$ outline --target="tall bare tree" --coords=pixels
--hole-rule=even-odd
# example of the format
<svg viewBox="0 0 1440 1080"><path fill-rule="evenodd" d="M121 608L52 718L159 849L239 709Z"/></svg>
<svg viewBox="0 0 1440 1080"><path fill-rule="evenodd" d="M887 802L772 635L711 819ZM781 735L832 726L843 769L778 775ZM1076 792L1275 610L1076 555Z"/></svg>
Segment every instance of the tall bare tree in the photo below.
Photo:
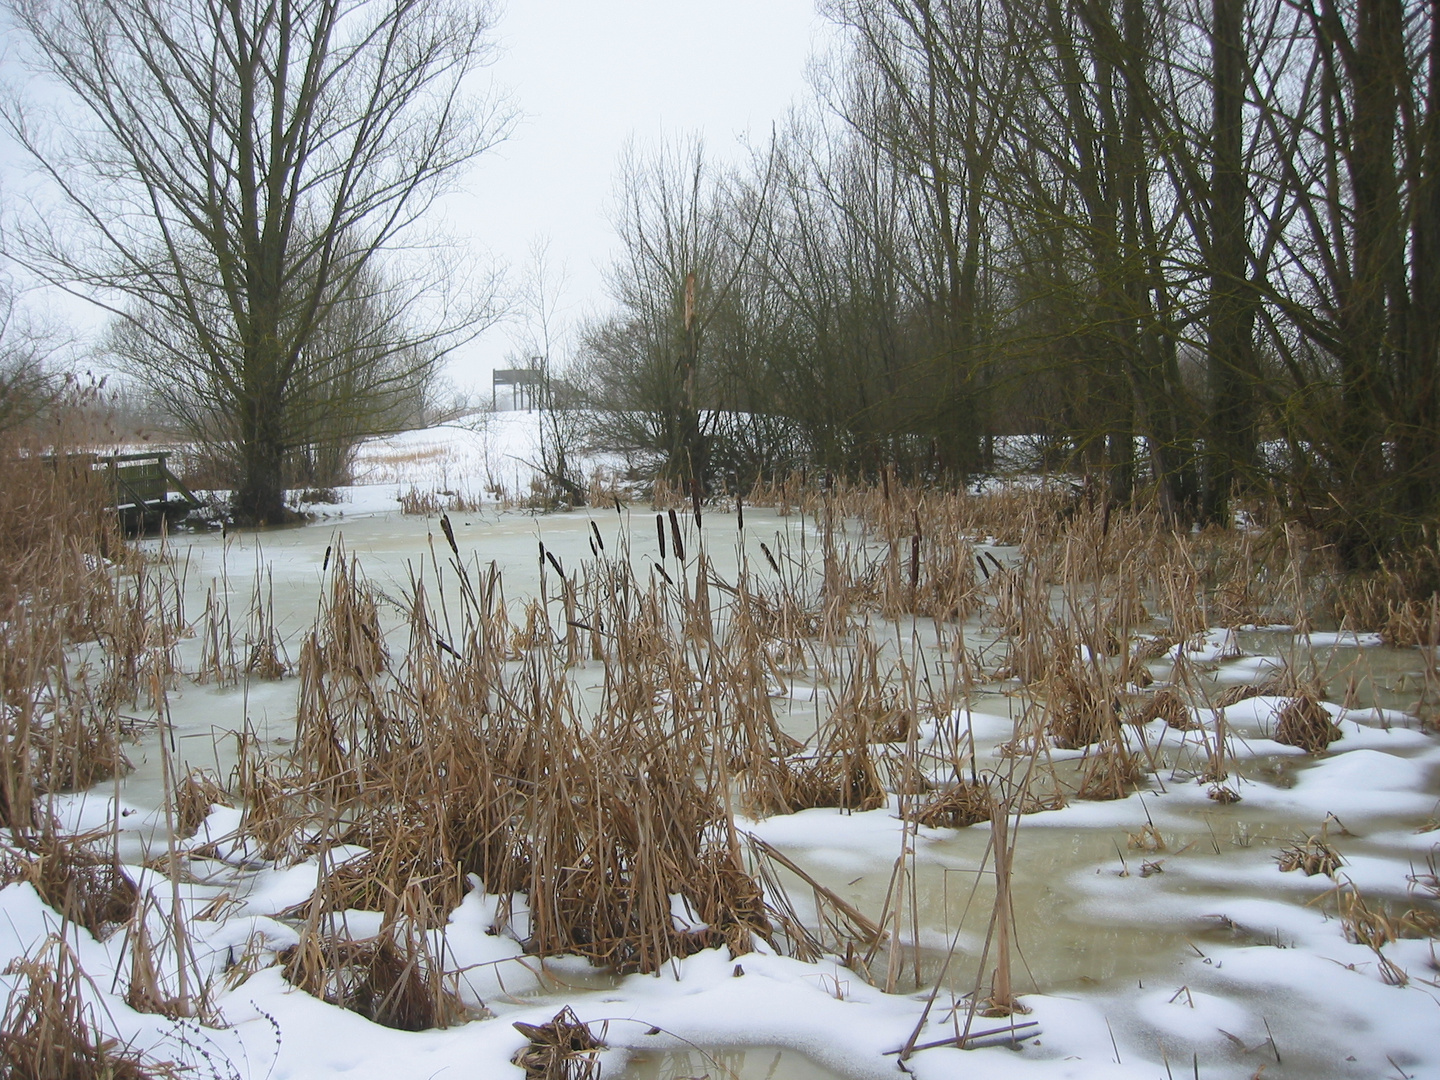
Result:
<svg viewBox="0 0 1440 1080"><path fill-rule="evenodd" d="M932 433L943 468L962 475L980 464L984 418L984 385L994 312L986 303L987 255L993 248L993 171L1014 113L1020 65L1008 44L1004 6L964 0L837 0L826 6L832 18L849 29L855 45L850 76L834 106L858 135L878 149L895 175L906 244L893 252L906 289L913 356L905 378L929 404L909 417L910 427Z"/></svg>
<svg viewBox="0 0 1440 1080"><path fill-rule="evenodd" d="M1276 175L1274 199L1264 204L1265 233L1276 238L1277 262L1266 283L1265 338L1285 373L1270 389L1284 404L1275 414L1276 428L1288 440L1289 460L1281 480L1291 489L1296 515L1328 534L1350 567L1368 567L1398 551L1431 545L1440 513L1440 367L1436 326L1440 324L1440 200L1440 9L1408 0L1337 0L1294 5L1300 14L1298 60L1262 113Z"/></svg>
<svg viewBox="0 0 1440 1080"><path fill-rule="evenodd" d="M726 405L726 343L721 329L756 245L770 171L751 188L736 183L709 162L699 140L666 145L648 156L632 150L623 165L622 200L616 223L624 251L609 272L609 286L620 312L590 328L585 339L587 396L598 409L598 434L607 446L648 457L668 479L679 482L696 501L705 496L712 477L712 452Z"/></svg>
<svg viewBox="0 0 1440 1080"><path fill-rule="evenodd" d="M111 308L150 354L147 363L214 401L230 421L238 483L233 506L237 519L260 523L284 518L283 469L286 451L309 436L304 419L317 373L369 361L332 333L339 350L326 349L324 329L355 296L381 279L392 283L386 306L426 318L387 323L397 333L386 349L443 352L470 333L489 311L489 294L455 297L436 287L451 275L426 264L414 242L423 214L463 167L505 134L509 113L493 99L471 96L467 80L488 55L489 6L455 0L6 0L12 20L26 35L30 62L71 95L60 113L12 100L3 115L11 133L42 167L67 214L48 206L15 224L16 255L33 270ZM391 262L383 276L364 277L381 258Z"/></svg>

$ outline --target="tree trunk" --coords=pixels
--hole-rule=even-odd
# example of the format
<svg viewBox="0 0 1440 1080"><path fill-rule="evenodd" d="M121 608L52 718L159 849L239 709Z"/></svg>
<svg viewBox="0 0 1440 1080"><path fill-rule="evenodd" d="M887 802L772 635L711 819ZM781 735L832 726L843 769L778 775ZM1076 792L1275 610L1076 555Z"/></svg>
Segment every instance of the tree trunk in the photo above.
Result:
<svg viewBox="0 0 1440 1080"><path fill-rule="evenodd" d="M248 365L254 374L250 385L238 404L240 412L238 454L240 474L232 503L232 512L236 523L257 526L281 524L291 517L284 504L285 491L284 472L286 448L284 438L283 396L279 384L279 359L264 348L251 349Z"/></svg>
<svg viewBox="0 0 1440 1080"><path fill-rule="evenodd" d="M1229 523L1228 499L1237 477L1243 477L1253 463L1255 443L1252 383L1255 360L1253 345L1254 301L1248 283L1246 189L1243 171L1243 109L1246 59L1243 41L1244 0L1212 0L1213 150L1210 201L1210 298L1207 369L1210 404L1202 512L1207 521Z"/></svg>
<svg viewBox="0 0 1440 1080"><path fill-rule="evenodd" d="M1420 541L1421 523L1434 518L1440 502L1440 398L1440 9L1430 4L1430 50L1418 160L1414 167L1419 177L1414 194L1409 318L1404 363L1395 380L1402 421L1395 435L1396 467L1400 477L1400 508L1411 543Z"/></svg>
<svg viewBox="0 0 1440 1080"><path fill-rule="evenodd" d="M1395 137L1399 85L1407 76L1403 40L1404 15L1401 0L1359 0L1351 74L1354 106L1349 143L1350 176L1354 200L1353 276L1342 297L1338 320L1340 335L1340 411L1337 445L1340 466L1346 478L1339 496L1344 516L1337 526L1337 550L1348 567L1373 566L1394 534L1384 481L1384 432L1376 395L1384 372L1395 364L1390 336L1394 284L1403 281L1403 229L1400 216Z"/></svg>

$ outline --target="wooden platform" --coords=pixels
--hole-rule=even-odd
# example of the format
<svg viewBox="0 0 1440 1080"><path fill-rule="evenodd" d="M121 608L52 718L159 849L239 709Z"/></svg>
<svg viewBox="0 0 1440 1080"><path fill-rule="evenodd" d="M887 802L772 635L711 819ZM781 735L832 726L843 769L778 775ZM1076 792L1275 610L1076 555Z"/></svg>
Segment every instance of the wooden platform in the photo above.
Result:
<svg viewBox="0 0 1440 1080"><path fill-rule="evenodd" d="M200 500L177 478L167 465L168 451L96 456L93 468L106 470L115 501L115 508L125 531L142 532L159 527L161 521L171 525L182 520L201 505Z"/></svg>

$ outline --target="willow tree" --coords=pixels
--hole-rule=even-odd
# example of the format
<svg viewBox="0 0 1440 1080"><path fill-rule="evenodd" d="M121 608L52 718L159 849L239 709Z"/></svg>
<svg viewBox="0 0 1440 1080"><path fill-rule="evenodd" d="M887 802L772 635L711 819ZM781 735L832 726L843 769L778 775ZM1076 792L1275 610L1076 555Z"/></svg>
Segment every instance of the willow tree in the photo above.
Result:
<svg viewBox="0 0 1440 1080"><path fill-rule="evenodd" d="M504 135L509 115L495 100L470 94L469 77L488 58L489 7L454 0L6 0L12 21L24 34L28 62L69 96L48 108L13 102L3 113L10 132L38 163L56 202L14 224L15 252L28 267L116 312L156 384L172 383L213 402L224 428L191 433L228 445L238 481L233 508L238 521L282 520L286 452L309 439L316 379L371 362L374 350L334 351L323 344L347 339L331 330L387 261L385 310L405 310L412 318L388 321L387 354L433 357L465 336L484 315L488 297L445 303L436 286L450 275L419 258L390 259L409 247L426 210L468 163Z"/></svg>

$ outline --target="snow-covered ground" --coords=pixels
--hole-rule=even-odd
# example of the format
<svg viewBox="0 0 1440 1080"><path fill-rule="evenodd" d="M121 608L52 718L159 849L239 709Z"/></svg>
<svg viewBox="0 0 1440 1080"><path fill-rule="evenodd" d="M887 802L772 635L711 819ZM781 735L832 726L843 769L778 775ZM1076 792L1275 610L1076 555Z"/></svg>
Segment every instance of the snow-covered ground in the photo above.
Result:
<svg viewBox="0 0 1440 1080"><path fill-rule="evenodd" d="M1336 909L1342 890L1394 915L1409 907L1438 910L1412 883L1439 842L1440 743L1402 710L1327 705L1344 736L1317 756L1273 740L1280 699L1256 696L1225 709L1241 802L1217 802L1186 771L1205 752L1200 733L1171 730L1160 719L1130 734L1155 765L1140 792L1115 802L1082 802L1020 818L1015 860L1016 982L1032 1024L1015 1045L964 1050L941 1046L914 1054L904 1067L921 1078L1440 1077L1440 971L1432 938L1400 938L1379 950L1349 941ZM164 913L177 899L187 913L196 972L213 983L214 1016L179 1023L133 1009L122 999L130 964L123 932L101 941L62 921L24 882L0 889L0 968L61 934L79 956L98 1027L157 1061L180 1061L197 1075L280 1080L335 1076L389 1080L523 1076L510 1060L527 1042L513 1022L542 1024L567 1004L609 1044L600 1059L606 1076L887 1077L927 1008L929 986L886 995L834 959L810 964L775 955L763 944L738 959L720 948L671 963L655 976L605 977L578 961L527 958L523 902L510 922L497 918L498 898L472 890L436 939L477 1018L446 1030L409 1033L386 1029L290 987L272 957L298 939L284 913L314 891L319 865L272 866L245 859L191 863L196 878L179 886L145 865L163 821L158 742L131 749L135 770L121 785L57 799L52 809L71 831L119 825L126 868ZM175 538L192 618L210 591L243 609L260 579L274 590L276 623L293 656L314 615L328 553L340 538L381 591L399 593L436 543L436 519L398 513L405 491L510 496L526 491L537 451L533 413L498 414L482 431L457 426L374 441L360 453L356 485L305 528ZM921 946L941 955L955 943L957 972L940 991L915 1042L942 1041L966 1020L962 994L975 975L990 905L966 906L991 834L985 825L912 832ZM827 808L739 823L875 918L907 835L893 798L889 807L851 815ZM605 538L654 538L649 511L601 509L540 516L484 506L451 515L463 559L497 563L512 602L538 588L537 539L569 566L585 558L593 522ZM186 682L170 697L171 723L181 759L227 768L242 723L279 751L293 733L295 680L220 689ZM1389 650L1367 634L1293 639L1285 627L1261 632L1212 631L1187 654L1219 686L1259 681L1291 659L1285 652L1323 649L1393 687L1422 669L1418 651ZM708 519L705 543L722 580L769 541L805 530L803 520L747 508L745 535L723 514ZM997 686L976 694L961 718L985 761L998 762L1017 729L1016 699ZM1322 831L1345 861L1334 877L1280 871L1274 858L1284 845ZM782 723L803 735L819 688L799 678L774 688ZM218 807L188 846L230 841L240 812ZM361 935L378 916L352 912L352 932ZM182 666L194 665L199 642L181 642ZM1003 1027L1006 1021L977 1019L974 1030ZM0 993L21 978L6 968Z"/></svg>
<svg viewBox="0 0 1440 1080"><path fill-rule="evenodd" d="M397 507L402 494L436 495L443 505L459 499L463 504L524 502L532 496L544 458L541 433L542 414L532 411L481 412L450 424L368 440L360 448L353 468L354 484L338 491L343 501L335 506L317 505L306 508L323 516L391 511ZM625 463L617 454L577 454L571 449L579 479L585 479L598 470L608 478L624 468Z"/></svg>

